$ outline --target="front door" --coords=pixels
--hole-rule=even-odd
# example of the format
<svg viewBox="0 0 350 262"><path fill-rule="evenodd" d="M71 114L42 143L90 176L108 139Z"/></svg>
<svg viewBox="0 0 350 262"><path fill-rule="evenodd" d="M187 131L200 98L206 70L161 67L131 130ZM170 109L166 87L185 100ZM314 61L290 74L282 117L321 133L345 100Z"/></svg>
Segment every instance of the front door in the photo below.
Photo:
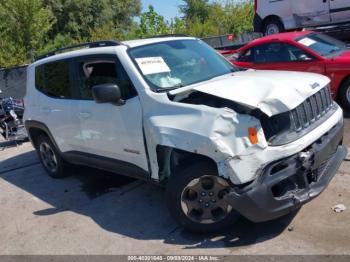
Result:
<svg viewBox="0 0 350 262"><path fill-rule="evenodd" d="M332 23L347 22L349 21L350 23L350 1L348 0L331 0L330 3L330 10Z"/></svg>
<svg viewBox="0 0 350 262"><path fill-rule="evenodd" d="M242 53L238 59L238 61L234 62L237 66L244 68L250 68L264 70L284 70L289 71L312 72L314 73L325 74L325 67L322 61L318 60L304 50L296 46L289 44L281 42L275 42L271 43L258 45Z"/></svg>
<svg viewBox="0 0 350 262"><path fill-rule="evenodd" d="M126 73L115 55L100 55L80 58L76 61L76 72L80 89L79 115L81 126L81 133L84 141L81 145L81 151L91 154L92 157L103 159L115 160L115 163L121 163L132 164L148 172L148 165L143 136L142 111L139 98ZM116 105L109 103L98 104L93 100L92 91L92 87L99 84L106 84L108 83L118 85L122 91L122 95L125 101L124 105Z"/></svg>

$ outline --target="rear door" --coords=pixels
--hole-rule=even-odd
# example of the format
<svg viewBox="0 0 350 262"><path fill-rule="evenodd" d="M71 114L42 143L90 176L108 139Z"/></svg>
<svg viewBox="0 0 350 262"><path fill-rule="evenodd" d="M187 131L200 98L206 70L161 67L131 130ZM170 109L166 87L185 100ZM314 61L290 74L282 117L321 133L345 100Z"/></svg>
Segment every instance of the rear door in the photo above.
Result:
<svg viewBox="0 0 350 262"><path fill-rule="evenodd" d="M39 113L37 117L37 120L45 124L49 129L57 145L62 152L75 151L79 148L81 138L80 133L80 123L76 113L78 110L78 102L75 98L75 95L72 87L73 83L72 73L72 60L69 59L52 62L37 66L35 74L36 78L35 83L36 88L39 92L38 98L39 100Z"/></svg>
<svg viewBox="0 0 350 262"><path fill-rule="evenodd" d="M348 0L330 0L330 10L332 23L345 22L350 21L350 1Z"/></svg>
<svg viewBox="0 0 350 262"><path fill-rule="evenodd" d="M322 61L317 60L317 59L303 49L293 45L287 43L277 42L259 45L258 45L248 50L239 57L237 62L235 62L236 65L243 68L251 68L263 70L278 70L293 71L310 72L324 74L325 72L325 67Z"/></svg>

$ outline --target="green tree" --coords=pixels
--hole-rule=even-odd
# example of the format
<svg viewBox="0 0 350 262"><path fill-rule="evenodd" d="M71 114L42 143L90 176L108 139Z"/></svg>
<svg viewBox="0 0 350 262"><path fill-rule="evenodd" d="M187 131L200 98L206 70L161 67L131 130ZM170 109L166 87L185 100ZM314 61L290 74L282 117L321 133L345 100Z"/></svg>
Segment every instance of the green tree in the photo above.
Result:
<svg viewBox="0 0 350 262"><path fill-rule="evenodd" d="M140 37L155 36L153 35L165 34L169 33L169 27L163 16L159 15L158 13L154 11L154 6L150 5L149 4L148 11L141 14L140 20L140 24L138 34Z"/></svg>
<svg viewBox="0 0 350 262"><path fill-rule="evenodd" d="M1 40L0 45L0 67L9 66L20 63L28 63L37 53L37 51L41 49L47 38L47 34L55 22L55 19L50 9L43 6L42 0L13 0L9 1L0 1L0 21L2 21L0 25L0 36Z"/></svg>
<svg viewBox="0 0 350 262"><path fill-rule="evenodd" d="M189 22L196 23L203 23L208 19L210 6L208 2L208 0L183 0L184 4L179 6L180 12L184 15L184 19L188 24Z"/></svg>
<svg viewBox="0 0 350 262"><path fill-rule="evenodd" d="M218 0L211 2L207 0L183 0L184 4L179 6L180 11L183 15L183 19L185 22L187 33L198 37L202 37L220 35L230 33L238 35L246 31L251 31L253 27L254 8L252 0L228 0L224 3Z"/></svg>
<svg viewBox="0 0 350 262"><path fill-rule="evenodd" d="M134 24L133 17L138 16L140 13L141 7L140 0L44 0L45 5L51 8L57 20L57 22L50 33L53 39L56 34L69 35L74 39L80 41L87 40L91 37L91 33L97 31L101 31L101 28L107 32L110 30L119 32L120 33L127 33Z"/></svg>
<svg viewBox="0 0 350 262"><path fill-rule="evenodd" d="M186 25L184 20L180 18L176 17L175 18L171 20L169 28L170 33L173 34L185 34L186 32Z"/></svg>

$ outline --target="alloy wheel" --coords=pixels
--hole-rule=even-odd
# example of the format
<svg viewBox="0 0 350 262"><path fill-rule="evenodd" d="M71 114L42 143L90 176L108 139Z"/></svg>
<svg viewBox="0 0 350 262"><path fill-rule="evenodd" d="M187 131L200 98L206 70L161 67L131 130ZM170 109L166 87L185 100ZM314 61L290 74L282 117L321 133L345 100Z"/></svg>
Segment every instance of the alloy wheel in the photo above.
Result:
<svg viewBox="0 0 350 262"><path fill-rule="evenodd" d="M187 184L183 191L181 195L181 206L182 210L187 217L193 221L197 223L210 224L218 222L222 220L232 211L232 207L224 200L224 196L229 192L230 187L226 180L222 178L215 176L202 176L202 177L194 179Z"/></svg>
<svg viewBox="0 0 350 262"><path fill-rule="evenodd" d="M53 150L49 144L45 142L44 142L40 144L39 150L42 161L44 165L51 173L55 173L57 171L58 167L57 159Z"/></svg>

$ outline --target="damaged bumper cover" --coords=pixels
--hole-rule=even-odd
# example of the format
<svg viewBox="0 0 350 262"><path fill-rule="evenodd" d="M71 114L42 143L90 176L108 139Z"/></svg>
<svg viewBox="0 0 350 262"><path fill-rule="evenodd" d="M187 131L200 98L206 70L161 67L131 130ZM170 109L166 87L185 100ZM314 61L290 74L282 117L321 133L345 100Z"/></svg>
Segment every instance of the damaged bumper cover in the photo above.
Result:
<svg viewBox="0 0 350 262"><path fill-rule="evenodd" d="M319 195L327 186L336 173L339 167L347 154L347 148L341 145L343 137L343 122L340 122L318 140L301 152L292 156L273 163L264 168L259 176L253 183L242 189L233 189L230 193L225 196L226 201L237 211L250 220L256 222L261 222L270 220L285 215L301 206Z"/></svg>

